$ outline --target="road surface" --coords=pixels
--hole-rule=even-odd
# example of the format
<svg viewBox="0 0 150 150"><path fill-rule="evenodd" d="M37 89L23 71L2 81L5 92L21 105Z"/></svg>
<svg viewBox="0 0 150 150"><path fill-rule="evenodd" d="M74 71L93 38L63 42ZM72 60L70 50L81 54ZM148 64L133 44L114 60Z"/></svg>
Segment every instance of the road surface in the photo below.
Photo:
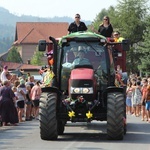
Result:
<svg viewBox="0 0 150 150"><path fill-rule="evenodd" d="M125 135L124 140L118 141L110 141L106 139L106 122L100 122L96 121L90 124L91 123L77 123L71 124L73 123L67 123L65 130L64 135L59 137L57 141L45 141L40 139L39 122L36 120L20 123L19 126L11 127L0 127L0 150L135 150L150 150L150 123L142 122L140 117L130 116L128 116L127 134Z"/></svg>

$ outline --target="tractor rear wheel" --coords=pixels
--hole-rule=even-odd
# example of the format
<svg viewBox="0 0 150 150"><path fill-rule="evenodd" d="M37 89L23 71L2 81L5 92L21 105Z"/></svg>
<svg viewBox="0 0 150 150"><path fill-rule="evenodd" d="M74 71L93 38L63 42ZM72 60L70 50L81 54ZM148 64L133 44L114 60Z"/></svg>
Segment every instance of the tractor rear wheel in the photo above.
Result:
<svg viewBox="0 0 150 150"><path fill-rule="evenodd" d="M124 94L119 92L110 92L109 94L108 92L107 101L107 135L108 139L113 140L122 140L124 135Z"/></svg>
<svg viewBox="0 0 150 150"><path fill-rule="evenodd" d="M57 97L56 93L51 93L43 92L41 96L40 103L39 114L40 118L39 116L40 122L40 133L41 139L46 140L56 140L58 136L57 126L56 111L56 107Z"/></svg>

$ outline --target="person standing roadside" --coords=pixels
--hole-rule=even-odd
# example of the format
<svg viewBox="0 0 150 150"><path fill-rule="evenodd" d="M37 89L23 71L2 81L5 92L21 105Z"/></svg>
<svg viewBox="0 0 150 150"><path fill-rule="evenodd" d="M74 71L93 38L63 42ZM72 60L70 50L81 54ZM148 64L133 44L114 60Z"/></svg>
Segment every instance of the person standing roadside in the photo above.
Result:
<svg viewBox="0 0 150 150"><path fill-rule="evenodd" d="M2 124L3 126L7 126L8 124L9 122L10 124L11 125L16 126L18 122L18 117L16 108L14 103L16 99L15 96L15 95L10 86L10 81L6 80L3 82L3 86L1 87L0 88L0 115L2 120Z"/></svg>
<svg viewBox="0 0 150 150"><path fill-rule="evenodd" d="M147 122L149 122L150 124L150 84L148 84L146 92L145 103L146 101L146 108ZM150 83L149 78L148 80L149 82L147 83Z"/></svg>
<svg viewBox="0 0 150 150"><path fill-rule="evenodd" d="M128 112L131 116L132 112L132 102L131 101L133 88L132 90L132 84L130 80L127 85L126 96L126 114L128 114Z"/></svg>
<svg viewBox="0 0 150 150"><path fill-rule="evenodd" d="M28 76L28 79L26 83L25 82L25 86L30 85L31 89L33 89L31 88L35 85L34 80L34 76Z"/></svg>
<svg viewBox="0 0 150 150"><path fill-rule="evenodd" d="M30 86L31 89L30 90L32 89L32 88L35 85L35 82L34 82L34 76L31 75L29 75L29 73L28 74L29 76L28 76L28 79L27 82L25 83L25 86L27 87L27 86ZM34 118L34 108L33 107L32 101L31 101L31 112L30 113L31 114L30 117L32 119ZM31 100L31 97L30 97ZM28 97L29 98L29 97ZM28 119L27 120L28 120Z"/></svg>
<svg viewBox="0 0 150 150"><path fill-rule="evenodd" d="M136 82L136 86L134 90L134 100L135 104L134 102L135 108L134 106L136 117L137 117L141 114L140 111L140 105L142 97L141 87L141 83L142 82L138 81Z"/></svg>
<svg viewBox="0 0 150 150"><path fill-rule="evenodd" d="M69 34L72 33L80 31L86 31L87 29L87 27L84 22L80 21L81 17L80 14L76 14L75 17L75 21L70 24L68 28L68 32Z"/></svg>
<svg viewBox="0 0 150 150"><path fill-rule="evenodd" d="M42 93L40 85L40 81L37 81L36 83L31 90L31 99L33 103L34 111L34 115L36 119L38 119L39 111L39 102L41 94Z"/></svg>
<svg viewBox="0 0 150 150"><path fill-rule="evenodd" d="M31 91L31 87L32 86L28 85L26 87L27 92L26 95L27 100L26 101L26 112L25 110L26 114L26 119L25 120L27 121L31 121L32 120L31 115L32 117L31 111L32 113L32 107L31 94L30 96Z"/></svg>
<svg viewBox="0 0 150 150"><path fill-rule="evenodd" d="M136 78L132 78L131 80L132 86L131 85L132 89L132 95L131 99L132 105L132 109L133 115L137 116L136 106L137 107L136 99L134 98L135 94L136 82Z"/></svg>
<svg viewBox="0 0 150 150"><path fill-rule="evenodd" d="M18 114L19 122L23 122L22 118L24 111L25 105L26 95L27 91L26 93L25 80L24 79L20 79L20 83L17 88L17 94L18 98L17 102Z"/></svg>
<svg viewBox="0 0 150 150"><path fill-rule="evenodd" d="M144 101L146 101L145 97L146 99L146 94L148 85L148 81L147 78L143 78L142 81L143 86L142 87L141 92L142 90L142 101L141 99L142 106L142 120L143 122L146 116L146 122L148 119L148 115L147 117L145 106L146 108L146 102Z"/></svg>
<svg viewBox="0 0 150 150"><path fill-rule="evenodd" d="M8 80L6 76L6 75L8 72L8 66L4 66L3 69L3 70L0 76L0 79L2 83L7 80Z"/></svg>

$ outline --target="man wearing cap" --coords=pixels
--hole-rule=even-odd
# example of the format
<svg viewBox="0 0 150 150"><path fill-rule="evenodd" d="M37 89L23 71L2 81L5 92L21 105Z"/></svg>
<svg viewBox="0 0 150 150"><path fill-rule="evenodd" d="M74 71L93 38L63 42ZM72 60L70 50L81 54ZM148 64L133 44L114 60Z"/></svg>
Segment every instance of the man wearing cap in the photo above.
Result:
<svg viewBox="0 0 150 150"><path fill-rule="evenodd" d="M84 58L85 54L84 50L80 50L78 53L78 58L76 58L73 62L73 66L78 65L90 65L91 64L89 60L86 58Z"/></svg>
<svg viewBox="0 0 150 150"><path fill-rule="evenodd" d="M1 74L0 78L2 82L2 83L7 80L8 80L6 76L6 75L8 72L8 66L4 66L3 69L2 73Z"/></svg>
<svg viewBox="0 0 150 150"><path fill-rule="evenodd" d="M86 31L87 29L87 28L84 22L81 22L80 19L81 19L80 14L76 14L75 17L75 21L73 22L69 25L68 30L69 34L72 33L80 31Z"/></svg>

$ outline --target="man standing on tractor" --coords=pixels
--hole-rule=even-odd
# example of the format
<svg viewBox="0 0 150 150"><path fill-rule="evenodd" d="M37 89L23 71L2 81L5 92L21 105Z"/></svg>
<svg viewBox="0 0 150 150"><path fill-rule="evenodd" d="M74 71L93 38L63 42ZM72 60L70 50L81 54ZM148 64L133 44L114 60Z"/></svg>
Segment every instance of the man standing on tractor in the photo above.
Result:
<svg viewBox="0 0 150 150"><path fill-rule="evenodd" d="M75 32L82 31L86 31L87 29L87 27L84 22L80 21L81 17L80 18L80 14L76 14L75 17L75 21L73 22L69 25L68 30L69 34Z"/></svg>

